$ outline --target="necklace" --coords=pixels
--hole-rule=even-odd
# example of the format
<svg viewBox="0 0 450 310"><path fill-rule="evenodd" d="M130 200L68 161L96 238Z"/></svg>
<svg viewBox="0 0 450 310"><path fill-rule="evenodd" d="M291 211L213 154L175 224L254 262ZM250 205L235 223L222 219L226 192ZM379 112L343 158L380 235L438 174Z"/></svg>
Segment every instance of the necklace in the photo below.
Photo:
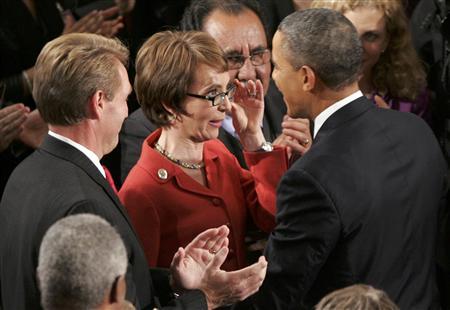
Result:
<svg viewBox="0 0 450 310"><path fill-rule="evenodd" d="M154 146L156 151L157 151L171 161L178 165L188 169L200 169L204 167L205 165L203 162L198 164L185 162L175 158L169 153L164 149L163 150L162 146L157 143L156 142Z"/></svg>

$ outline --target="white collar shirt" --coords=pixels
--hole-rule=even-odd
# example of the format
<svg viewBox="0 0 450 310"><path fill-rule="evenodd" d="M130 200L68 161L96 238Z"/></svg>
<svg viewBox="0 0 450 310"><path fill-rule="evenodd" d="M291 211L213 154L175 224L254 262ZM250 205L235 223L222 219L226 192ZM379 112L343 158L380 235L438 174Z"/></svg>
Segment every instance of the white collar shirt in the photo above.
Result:
<svg viewBox="0 0 450 310"><path fill-rule="evenodd" d="M354 93L342 99L331 105L320 113L315 119L314 122L314 129L313 138L315 138L318 132L327 119L340 109L358 98L363 96L362 92L359 90Z"/></svg>

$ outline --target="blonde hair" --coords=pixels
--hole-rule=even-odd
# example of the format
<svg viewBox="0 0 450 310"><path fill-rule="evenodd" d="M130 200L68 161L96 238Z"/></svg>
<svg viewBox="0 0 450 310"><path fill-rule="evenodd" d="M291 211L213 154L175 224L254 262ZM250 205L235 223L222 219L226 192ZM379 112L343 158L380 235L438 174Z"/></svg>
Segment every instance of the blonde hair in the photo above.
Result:
<svg viewBox="0 0 450 310"><path fill-rule="evenodd" d="M361 7L372 7L384 12L386 19L386 28L389 40L386 50L381 55L379 60L373 69L373 75L372 82L378 91L387 93L394 98L410 100L414 101L426 85L426 74L423 65L418 56L412 44L411 37L408 27L408 21L402 4L400 0L314 0L310 6L314 8L327 8L336 10L344 14L348 11L352 11Z"/></svg>
<svg viewBox="0 0 450 310"><path fill-rule="evenodd" d="M393 303L385 292L376 289L368 285L358 284L334 291L322 298L320 302L316 305L315 310L399 310L399 308Z"/></svg>
<svg viewBox="0 0 450 310"><path fill-rule="evenodd" d="M136 60L136 75L134 84L137 97L145 115L157 126L167 126L174 116L165 107L172 108L175 114L186 114L183 104L188 88L194 81L194 75L200 64L206 64L222 72L227 71L227 63L222 50L214 39L208 33L197 31L181 32L165 31L155 34L146 41L138 52Z"/></svg>
<svg viewBox="0 0 450 310"><path fill-rule="evenodd" d="M129 50L117 39L113 39L94 34L82 33L75 33L61 36L47 43L42 50L35 65L35 75L33 83L33 95L41 115L47 123L66 126L76 124L86 117L88 99L98 90L104 91L108 100L112 100L116 91L120 86L121 82L118 73L118 64L128 65Z"/></svg>

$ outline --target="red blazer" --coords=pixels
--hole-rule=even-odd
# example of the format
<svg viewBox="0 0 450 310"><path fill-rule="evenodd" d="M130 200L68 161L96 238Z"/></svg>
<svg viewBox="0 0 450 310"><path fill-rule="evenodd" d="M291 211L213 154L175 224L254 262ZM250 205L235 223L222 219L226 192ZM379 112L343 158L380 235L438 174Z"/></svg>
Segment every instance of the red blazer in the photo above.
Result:
<svg viewBox="0 0 450 310"><path fill-rule="evenodd" d="M244 241L247 219L250 214L254 221L262 230L270 232L275 224L274 217L275 213L276 187L288 164L286 153L283 148L275 148L273 152L267 153L257 152L245 153L245 157L251 171L241 168L236 159L218 139L207 141L204 145L204 158L208 187L203 186L183 172L181 168L170 161L153 149L154 144L161 134L161 130L157 130L149 136L143 144L140 158L129 174L118 195L128 211L135 228L142 242L149 266L169 267L174 254L180 246L185 247L193 238L206 229L226 224L230 227L229 244L230 252L223 266L224 270L235 270L246 266L246 255Z"/></svg>

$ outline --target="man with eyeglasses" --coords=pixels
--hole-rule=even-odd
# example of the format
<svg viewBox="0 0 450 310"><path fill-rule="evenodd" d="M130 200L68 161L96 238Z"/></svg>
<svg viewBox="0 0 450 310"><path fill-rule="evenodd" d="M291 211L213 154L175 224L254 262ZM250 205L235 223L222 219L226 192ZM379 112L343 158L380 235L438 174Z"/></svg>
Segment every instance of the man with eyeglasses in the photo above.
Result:
<svg viewBox="0 0 450 310"><path fill-rule="evenodd" d="M258 3L253 0L194 0L185 11L181 23L181 29L186 30L200 30L208 32L219 44L224 51L228 61L230 82L236 79L243 82L261 80L265 95L265 111L262 126L263 132L267 141L272 141L277 144L285 145L301 154L308 150L312 141L309 130L309 122L305 120L283 119L286 109L282 96L270 78L271 71L270 54L268 47L266 32L262 20ZM139 157L142 143L149 133L157 128L148 121L140 109L130 115L125 122L120 136L122 152L121 167L122 182ZM242 166L246 167L241 145L234 130L231 118L227 118L224 122L219 132L219 138L225 145L237 158ZM270 150L270 146L265 145L265 150ZM283 130L284 135L279 136Z"/></svg>

